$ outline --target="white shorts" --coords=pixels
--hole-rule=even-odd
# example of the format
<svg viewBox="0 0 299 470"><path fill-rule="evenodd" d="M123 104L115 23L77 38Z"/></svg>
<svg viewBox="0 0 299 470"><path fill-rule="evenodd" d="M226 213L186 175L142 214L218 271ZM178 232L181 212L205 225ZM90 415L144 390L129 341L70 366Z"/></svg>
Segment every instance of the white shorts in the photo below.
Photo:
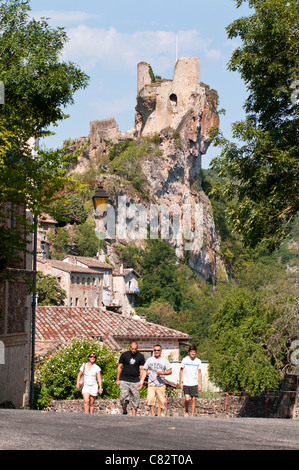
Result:
<svg viewBox="0 0 299 470"><path fill-rule="evenodd" d="M87 393L88 393L92 396L96 397L98 394L98 385L96 384L94 385L84 385L82 389L82 394Z"/></svg>

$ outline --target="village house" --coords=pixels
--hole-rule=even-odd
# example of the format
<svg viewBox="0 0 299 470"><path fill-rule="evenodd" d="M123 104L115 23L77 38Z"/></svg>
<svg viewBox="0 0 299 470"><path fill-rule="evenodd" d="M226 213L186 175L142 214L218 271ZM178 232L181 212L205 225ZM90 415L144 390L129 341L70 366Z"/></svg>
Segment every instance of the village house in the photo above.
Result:
<svg viewBox="0 0 299 470"><path fill-rule="evenodd" d="M138 282L140 276L134 269L130 268L125 268L121 265L120 269L113 269L113 300L116 305L122 306L122 311L127 315L135 314L134 305L135 298L139 291Z"/></svg>
<svg viewBox="0 0 299 470"><path fill-rule="evenodd" d="M37 232L37 257L45 259L49 259L50 255L50 248L51 244L48 238L48 234L49 234L51 229L54 229L58 222L47 214L43 214L38 217L37 221L38 225Z"/></svg>
<svg viewBox="0 0 299 470"><path fill-rule="evenodd" d="M63 260L37 259L37 269L46 275L49 274L56 277L60 285L65 291L67 295L65 301L65 305L72 307L98 307L102 306L109 310L125 315L134 315L134 298L139 291L138 284L139 275L134 269L125 269L121 266L119 269L115 269L109 264L92 257L72 256L67 256Z"/></svg>
<svg viewBox="0 0 299 470"><path fill-rule="evenodd" d="M68 256L63 259L64 263L69 263L86 268L91 269L101 274L102 278L102 291L101 304L99 304L107 307L113 304L112 293L113 280L112 275L113 268L111 265L96 258L91 257L75 256Z"/></svg>
<svg viewBox="0 0 299 470"><path fill-rule="evenodd" d="M73 264L58 260L38 259L37 262L37 269L46 275L49 274L56 277L62 289L64 289L67 295L64 303L69 307L97 307L102 305L103 293L103 273L86 267Z"/></svg>

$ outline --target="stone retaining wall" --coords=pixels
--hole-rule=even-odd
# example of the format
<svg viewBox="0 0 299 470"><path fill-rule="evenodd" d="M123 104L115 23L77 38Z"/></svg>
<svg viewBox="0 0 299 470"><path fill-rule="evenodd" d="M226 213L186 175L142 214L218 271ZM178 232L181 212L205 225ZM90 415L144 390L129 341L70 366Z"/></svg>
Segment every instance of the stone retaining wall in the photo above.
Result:
<svg viewBox="0 0 299 470"><path fill-rule="evenodd" d="M294 411L292 415L285 413L280 413L281 396L267 397L234 397L225 395L221 397L211 399L197 398L195 414L196 417L206 417L221 418L226 417L235 418L239 417L282 418L299 418L299 414ZM83 413L83 400L53 400L45 411L64 412L79 412ZM105 414L122 414L122 408L118 399L104 400L106 399L97 399L95 403L95 413ZM166 416L184 416L184 398L172 397L168 397ZM146 403L146 399L141 399L138 414L140 416L149 416L150 414L148 405Z"/></svg>

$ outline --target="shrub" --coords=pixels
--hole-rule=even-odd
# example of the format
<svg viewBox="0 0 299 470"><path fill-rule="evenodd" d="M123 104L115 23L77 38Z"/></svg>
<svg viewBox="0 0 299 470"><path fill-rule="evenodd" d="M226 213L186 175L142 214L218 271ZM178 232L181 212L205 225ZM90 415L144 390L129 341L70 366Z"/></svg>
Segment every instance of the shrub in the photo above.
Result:
<svg viewBox="0 0 299 470"><path fill-rule="evenodd" d="M118 360L115 354L109 350L98 341L78 338L71 342L71 344L58 350L55 354L51 356L41 364L37 373L37 377L35 403L35 407L39 409L47 405L50 399L74 399L82 398L82 392L77 390L76 385L77 376L80 368L83 363L88 361L88 356L91 352L95 352L97 356L96 364L101 367L102 383L103 389L102 398L117 398L119 395L119 390L116 384L116 373Z"/></svg>

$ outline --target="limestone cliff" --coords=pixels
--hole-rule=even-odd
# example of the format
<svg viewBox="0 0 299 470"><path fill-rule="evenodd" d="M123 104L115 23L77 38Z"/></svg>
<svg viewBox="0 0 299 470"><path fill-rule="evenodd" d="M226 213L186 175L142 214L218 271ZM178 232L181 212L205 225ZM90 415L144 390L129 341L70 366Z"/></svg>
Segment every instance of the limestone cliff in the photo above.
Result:
<svg viewBox="0 0 299 470"><path fill-rule="evenodd" d="M164 210L169 218L169 241L175 248L178 257L182 257L187 249L190 267L199 275L206 279L216 279L220 269L225 270L217 253L220 247L220 241L216 233L211 204L208 198L201 189L201 157L208 148L208 129L220 125L216 110L217 93L200 82L200 62L198 58L180 58L176 63L173 80L164 80L155 77L149 64L143 62L138 65L137 92L137 102L134 128L123 134L119 130L114 118L91 122L89 140L84 141L85 147L72 171L83 172L89 167L101 167L101 178L103 186L109 191L111 204L116 208L119 196L126 196L127 207L141 203L148 208L147 223L152 209L158 211L157 221L161 224ZM146 181L146 197L130 184L132 178L124 176L108 157L109 150L113 144L123 142L129 138L138 145L145 141L150 142L154 135L154 145L148 145L146 153L136 156L136 176L142 176ZM126 210L126 223L132 225L136 217L136 205L134 210ZM106 231L100 219L98 230ZM115 240L126 243L122 236L120 241L116 231ZM136 243L142 244L142 240L137 237ZM113 255L110 248L109 256Z"/></svg>

